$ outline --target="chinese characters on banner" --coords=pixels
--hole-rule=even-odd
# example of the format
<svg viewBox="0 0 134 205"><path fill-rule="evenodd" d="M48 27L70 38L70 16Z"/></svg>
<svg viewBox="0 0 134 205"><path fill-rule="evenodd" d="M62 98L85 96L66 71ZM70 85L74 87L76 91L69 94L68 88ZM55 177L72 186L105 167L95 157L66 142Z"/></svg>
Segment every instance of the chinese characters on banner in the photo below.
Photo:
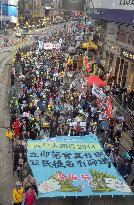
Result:
<svg viewBox="0 0 134 205"><path fill-rule="evenodd" d="M33 174L37 181L38 185L39 197L51 197L80 196L101 195L108 195L106 194L117 195L124 194L126 195L131 194L131 190L129 188L123 180L121 176L119 176L114 166L108 166L112 163L103 150L96 136L94 135L88 135L90 136L76 137L58 137L52 140L48 139L37 141L28 141L27 151L28 161L31 167Z"/></svg>

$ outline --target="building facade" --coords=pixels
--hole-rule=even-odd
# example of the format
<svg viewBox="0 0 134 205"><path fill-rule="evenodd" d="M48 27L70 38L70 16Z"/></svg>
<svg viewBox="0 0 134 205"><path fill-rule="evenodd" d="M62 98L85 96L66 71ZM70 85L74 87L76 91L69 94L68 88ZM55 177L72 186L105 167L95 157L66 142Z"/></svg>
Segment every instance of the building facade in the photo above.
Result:
<svg viewBox="0 0 134 205"><path fill-rule="evenodd" d="M105 41L103 49L103 57L105 60L107 67L108 68L112 68L112 71L117 83L118 83L123 86L130 86L133 90L134 86L134 26L134 1L132 0L110 0L112 1L104 0L95 0L89 5L94 7L95 12L93 14L92 12L92 17L102 21L105 22L106 26L106 30Z"/></svg>
<svg viewBox="0 0 134 205"><path fill-rule="evenodd" d="M18 10L19 16L26 17L27 18L31 18L32 17L33 9L33 0L19 0L18 5Z"/></svg>
<svg viewBox="0 0 134 205"><path fill-rule="evenodd" d="M106 40L105 38L106 43L104 49L104 53L103 53L105 60L106 58L106 63L108 68L111 67L117 83L118 83L123 86L129 86L132 88L134 88L134 29L132 25L121 24L112 22L113 23L109 22L107 25L107 29Z"/></svg>

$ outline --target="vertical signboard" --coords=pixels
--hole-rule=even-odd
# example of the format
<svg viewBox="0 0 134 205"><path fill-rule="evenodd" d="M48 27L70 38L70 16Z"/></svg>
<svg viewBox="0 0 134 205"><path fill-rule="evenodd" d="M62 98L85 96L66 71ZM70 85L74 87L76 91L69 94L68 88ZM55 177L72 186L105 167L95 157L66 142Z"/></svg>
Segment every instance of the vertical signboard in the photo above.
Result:
<svg viewBox="0 0 134 205"><path fill-rule="evenodd" d="M85 1L86 0L62 0L62 7L64 10L71 11L84 11Z"/></svg>
<svg viewBox="0 0 134 205"><path fill-rule="evenodd" d="M33 0L33 17L40 17L41 1L42 0Z"/></svg>

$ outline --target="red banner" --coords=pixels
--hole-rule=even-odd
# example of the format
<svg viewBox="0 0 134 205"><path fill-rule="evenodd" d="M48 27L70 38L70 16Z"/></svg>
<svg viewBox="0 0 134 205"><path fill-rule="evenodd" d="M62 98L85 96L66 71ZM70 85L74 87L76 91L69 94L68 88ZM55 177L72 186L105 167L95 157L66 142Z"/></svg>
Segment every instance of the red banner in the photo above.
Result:
<svg viewBox="0 0 134 205"><path fill-rule="evenodd" d="M106 114L108 118L111 118L112 116L112 103L110 97L107 97L105 102L99 100L101 99L98 99L98 107L101 109L105 110L103 114L106 116Z"/></svg>

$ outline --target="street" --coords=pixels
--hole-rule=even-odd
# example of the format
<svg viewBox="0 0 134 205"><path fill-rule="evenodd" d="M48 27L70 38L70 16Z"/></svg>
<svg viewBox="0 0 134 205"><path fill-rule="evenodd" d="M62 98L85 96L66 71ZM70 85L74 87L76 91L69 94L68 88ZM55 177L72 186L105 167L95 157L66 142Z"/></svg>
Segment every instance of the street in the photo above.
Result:
<svg viewBox="0 0 134 205"><path fill-rule="evenodd" d="M19 43L21 44L14 45L7 48L2 48L0 51L0 106L0 131L1 135L0 146L0 197L0 204L3 205L11 205L12 203L11 195L11 191L14 186L17 179L17 175L13 176L13 170L12 151L5 136L5 128L10 126L9 125L10 121L10 117L8 99L8 91L10 83L10 77L12 57L12 50L16 51L17 48L23 46L23 44ZM95 197L83 198L85 197L75 198L58 198L40 199L37 203L37 205L44 205L42 204L51 205L82 205L80 204L87 205L132 205L134 201L134 197L132 196L127 197L119 196L116 197L108 196L97 197L93 196ZM42 31L36 31L29 36L27 38L27 42L24 44L26 45L33 42L33 35L36 34L41 34L46 33L46 35L51 32L52 32L57 28L63 28L63 23L62 25L54 26L47 28ZM122 143L125 144L125 148L130 148L131 144L132 146L132 141L129 139L128 141L129 136L124 136L122 139ZM12 40L16 40L16 38L10 36L9 39ZM2 40L1 42L0 40L1 44L2 46ZM0 37L0 39L2 38L4 37Z"/></svg>

